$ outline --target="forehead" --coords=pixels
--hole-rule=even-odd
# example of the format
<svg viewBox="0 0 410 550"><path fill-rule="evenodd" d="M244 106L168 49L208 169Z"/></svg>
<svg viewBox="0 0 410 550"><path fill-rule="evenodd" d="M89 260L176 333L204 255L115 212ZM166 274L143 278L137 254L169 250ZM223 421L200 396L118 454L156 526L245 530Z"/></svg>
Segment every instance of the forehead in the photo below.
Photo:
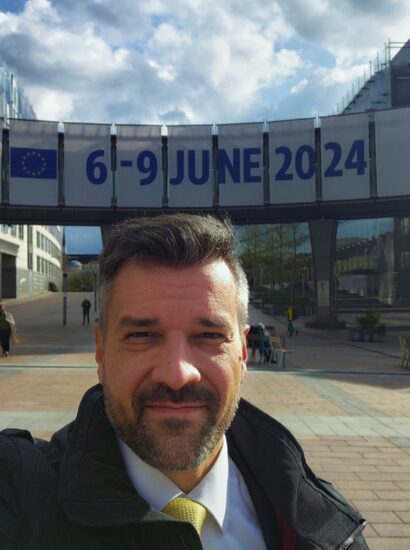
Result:
<svg viewBox="0 0 410 550"><path fill-rule="evenodd" d="M149 263L132 262L121 267L113 281L107 307L107 315L116 310L119 305L139 310L144 309L150 309L161 312L177 304L176 314L183 309L213 305L217 304L220 309L236 309L237 291L233 275L225 262L221 261L214 262L184 267L172 267Z"/></svg>

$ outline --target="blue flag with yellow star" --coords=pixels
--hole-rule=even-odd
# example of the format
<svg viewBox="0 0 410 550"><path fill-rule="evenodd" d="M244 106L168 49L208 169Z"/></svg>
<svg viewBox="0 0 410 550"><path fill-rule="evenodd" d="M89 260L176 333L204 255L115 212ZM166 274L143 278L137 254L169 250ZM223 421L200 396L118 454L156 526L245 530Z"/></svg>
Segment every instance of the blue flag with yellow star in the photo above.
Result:
<svg viewBox="0 0 410 550"><path fill-rule="evenodd" d="M10 152L10 173L11 177L20 178L49 179L57 179L57 150L49 149L11 147Z"/></svg>

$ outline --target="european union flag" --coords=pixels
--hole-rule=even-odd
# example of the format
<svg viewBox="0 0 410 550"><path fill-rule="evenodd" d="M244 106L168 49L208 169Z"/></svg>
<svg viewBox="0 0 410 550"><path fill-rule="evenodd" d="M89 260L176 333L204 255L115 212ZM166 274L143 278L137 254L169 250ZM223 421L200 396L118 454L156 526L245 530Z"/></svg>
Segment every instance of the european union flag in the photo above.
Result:
<svg viewBox="0 0 410 550"><path fill-rule="evenodd" d="M22 178L47 179L57 179L57 151L50 149L29 148L11 147L10 162L10 171L11 177Z"/></svg>

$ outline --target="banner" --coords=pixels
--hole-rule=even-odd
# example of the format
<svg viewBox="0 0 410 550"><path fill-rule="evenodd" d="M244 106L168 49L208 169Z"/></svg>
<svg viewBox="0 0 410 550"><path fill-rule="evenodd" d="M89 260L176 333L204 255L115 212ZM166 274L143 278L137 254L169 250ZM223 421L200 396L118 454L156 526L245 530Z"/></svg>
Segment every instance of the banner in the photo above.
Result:
<svg viewBox="0 0 410 550"><path fill-rule="evenodd" d="M225 206L262 205L264 201L263 178L263 127L261 123L251 123L247 124L240 124L218 125L218 167L219 189L219 205Z"/></svg>
<svg viewBox="0 0 410 550"><path fill-rule="evenodd" d="M409 177L410 171L409 139L410 135L410 109L399 109L395 110L378 111L374 113L376 141L376 160L377 182L377 193L378 197L405 195L410 195L410 181Z"/></svg>
<svg viewBox="0 0 410 550"><path fill-rule="evenodd" d="M111 157L110 134L110 125L78 123L64 123L64 193L66 206L78 206L107 207L111 206L112 189L111 182Z"/></svg>
<svg viewBox="0 0 410 550"><path fill-rule="evenodd" d="M10 152L9 175L10 175L9 198L10 204L37 206L56 206L58 202L58 157L57 153L58 143L58 123L32 120L11 119L10 124L10 138L9 142Z"/></svg>
<svg viewBox="0 0 410 550"><path fill-rule="evenodd" d="M191 126L168 126L168 202L170 207L210 207L213 203L212 143L212 125L196 125Z"/></svg>
<svg viewBox="0 0 410 550"><path fill-rule="evenodd" d="M122 207L162 207L164 180L162 164L161 126L117 125L117 157L116 186L117 206Z"/></svg>
<svg viewBox="0 0 410 550"><path fill-rule="evenodd" d="M289 120L288 121L270 122L268 126L269 132L269 163L270 185L270 204L278 204L312 202L316 201L316 164L314 119Z"/></svg>
<svg viewBox="0 0 410 550"><path fill-rule="evenodd" d="M321 158L322 180L322 197L323 201L361 199L370 197L369 170L369 164L368 113L327 117L321 118Z"/></svg>

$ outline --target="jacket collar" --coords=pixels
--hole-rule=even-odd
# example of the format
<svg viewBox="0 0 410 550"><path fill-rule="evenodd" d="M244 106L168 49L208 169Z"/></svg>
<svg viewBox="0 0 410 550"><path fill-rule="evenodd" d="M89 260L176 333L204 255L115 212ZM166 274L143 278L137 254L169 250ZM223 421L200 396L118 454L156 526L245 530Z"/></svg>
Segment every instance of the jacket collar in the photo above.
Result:
<svg viewBox="0 0 410 550"><path fill-rule="evenodd" d="M250 487L256 487L256 494L261 492L270 503L272 511L305 541L303 548L317 547L324 548L339 548L360 525L362 521L360 514L329 484L317 478L306 463L302 448L291 433L282 425L274 419L244 400L242 401L227 437L231 456L237 464Z"/></svg>
<svg viewBox="0 0 410 550"><path fill-rule="evenodd" d="M87 391L80 404L76 420L72 425L67 444L60 466L59 499L63 504L68 518L75 523L97 526L108 525L122 525L139 522L164 520L168 517L153 509L146 501L141 498L132 486L126 473L121 455L117 445L114 432L105 414L101 385L97 385Z"/></svg>

